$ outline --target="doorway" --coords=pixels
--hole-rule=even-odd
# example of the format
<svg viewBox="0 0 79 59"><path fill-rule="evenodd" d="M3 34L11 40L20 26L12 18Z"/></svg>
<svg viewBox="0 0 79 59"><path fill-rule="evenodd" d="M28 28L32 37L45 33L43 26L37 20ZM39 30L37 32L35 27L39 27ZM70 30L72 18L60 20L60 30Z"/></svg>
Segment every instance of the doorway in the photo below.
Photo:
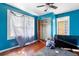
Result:
<svg viewBox="0 0 79 59"><path fill-rule="evenodd" d="M38 20L37 23L37 27L38 35L38 39L46 40L46 39L51 37L51 20L48 18L47 18L43 20Z"/></svg>

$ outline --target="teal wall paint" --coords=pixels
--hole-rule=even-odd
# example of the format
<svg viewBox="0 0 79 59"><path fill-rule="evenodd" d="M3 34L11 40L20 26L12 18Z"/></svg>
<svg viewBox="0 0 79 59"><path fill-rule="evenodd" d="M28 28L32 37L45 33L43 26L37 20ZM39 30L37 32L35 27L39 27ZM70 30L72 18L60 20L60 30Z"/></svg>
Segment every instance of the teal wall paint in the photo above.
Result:
<svg viewBox="0 0 79 59"><path fill-rule="evenodd" d="M70 16L70 35L79 35L79 10L76 10L72 11L60 14L54 16L56 16L56 18L67 16ZM56 28L56 30L57 30L57 29Z"/></svg>
<svg viewBox="0 0 79 59"><path fill-rule="evenodd" d="M55 20L55 14L51 12L52 13L43 14L45 15L40 15L38 18L38 20L43 20L45 18L50 18L51 20L51 29L50 27L51 31L51 36L53 37L54 36L53 29L54 29L53 26L53 20Z"/></svg>
<svg viewBox="0 0 79 59"><path fill-rule="evenodd" d="M35 21L35 39L37 39L36 27L37 25L36 26L37 22L37 19L36 21L37 17L36 15L33 15L24 11L12 6L8 5L4 3L0 3L0 51L5 50L5 49L13 47L18 45L17 41L15 39L11 40L7 40L7 9L12 10L16 12L17 12L30 16L34 17Z"/></svg>
<svg viewBox="0 0 79 59"><path fill-rule="evenodd" d="M7 16L7 11L5 7L4 6L0 4L0 50L2 50L10 47L9 44L10 43L6 40L7 36L7 18L6 14Z"/></svg>
<svg viewBox="0 0 79 59"><path fill-rule="evenodd" d="M35 40L37 40L37 23L38 17L35 17Z"/></svg>
<svg viewBox="0 0 79 59"><path fill-rule="evenodd" d="M54 15L53 22L53 38L55 36L56 32L56 25L57 27L56 21L56 17Z"/></svg>
<svg viewBox="0 0 79 59"><path fill-rule="evenodd" d="M2 3L2 5L8 9L12 10L16 12L24 14L29 16L36 17L37 17L37 16L29 13L18 8L7 4L6 3ZM0 2L0 4L1 4L1 3Z"/></svg>

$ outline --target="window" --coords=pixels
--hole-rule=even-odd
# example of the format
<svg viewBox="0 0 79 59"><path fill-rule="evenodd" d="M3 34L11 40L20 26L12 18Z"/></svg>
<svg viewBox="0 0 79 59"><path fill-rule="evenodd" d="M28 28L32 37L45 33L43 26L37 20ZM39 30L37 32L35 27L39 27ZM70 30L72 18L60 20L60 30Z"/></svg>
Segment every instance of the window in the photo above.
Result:
<svg viewBox="0 0 79 59"><path fill-rule="evenodd" d="M7 22L7 38L8 40L13 39L14 39L18 36L21 36L25 38L30 37L34 37L34 26L35 22L34 24L34 18L33 17L21 14L20 13L9 10L8 9L7 19L8 17Z"/></svg>
<svg viewBox="0 0 79 59"><path fill-rule="evenodd" d="M65 16L67 17L63 17L57 18L57 34L60 35L69 35L69 16Z"/></svg>

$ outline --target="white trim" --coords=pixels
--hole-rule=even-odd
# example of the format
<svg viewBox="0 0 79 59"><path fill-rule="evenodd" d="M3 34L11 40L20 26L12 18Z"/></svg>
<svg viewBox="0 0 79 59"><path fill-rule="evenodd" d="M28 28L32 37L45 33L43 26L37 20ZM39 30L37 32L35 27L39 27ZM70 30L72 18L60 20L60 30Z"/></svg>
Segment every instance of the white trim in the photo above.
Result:
<svg viewBox="0 0 79 59"><path fill-rule="evenodd" d="M56 26L55 19L53 19L53 38L56 32Z"/></svg>
<svg viewBox="0 0 79 59"><path fill-rule="evenodd" d="M68 16L63 16L65 17L61 17L57 18L57 35L58 33L58 22L61 21L68 21L68 31L67 35L71 34L70 33L70 17Z"/></svg>
<svg viewBox="0 0 79 59"><path fill-rule="evenodd" d="M10 19L11 15L10 17L11 14L9 9L7 9L7 40L11 40L16 38L14 36L10 37L9 34L9 30L10 26L9 28L10 24L11 19L10 21Z"/></svg>
<svg viewBox="0 0 79 59"><path fill-rule="evenodd" d="M8 32L9 29L8 28L9 24L8 26L9 22L9 14L10 10L7 10L7 41L9 36L9 30Z"/></svg>
<svg viewBox="0 0 79 59"><path fill-rule="evenodd" d="M18 45L4 50L1 50L0 53L10 50L16 48L21 47ZM24 44L27 45L37 42L37 40Z"/></svg>

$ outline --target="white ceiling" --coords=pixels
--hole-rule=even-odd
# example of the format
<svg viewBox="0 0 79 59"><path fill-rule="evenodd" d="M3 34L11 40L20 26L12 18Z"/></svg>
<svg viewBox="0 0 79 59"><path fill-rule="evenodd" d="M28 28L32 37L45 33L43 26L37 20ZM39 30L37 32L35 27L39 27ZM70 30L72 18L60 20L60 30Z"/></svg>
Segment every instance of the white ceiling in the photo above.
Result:
<svg viewBox="0 0 79 59"><path fill-rule="evenodd" d="M79 3L54 3L56 4L53 4L59 8L55 9L49 8L47 12L43 11L47 8L45 7L41 7L39 8L35 7L43 4L46 4L44 3L7 3L9 4L16 7L28 12L35 15L40 15L48 13L53 12L56 14L58 14L70 11L79 9Z"/></svg>

